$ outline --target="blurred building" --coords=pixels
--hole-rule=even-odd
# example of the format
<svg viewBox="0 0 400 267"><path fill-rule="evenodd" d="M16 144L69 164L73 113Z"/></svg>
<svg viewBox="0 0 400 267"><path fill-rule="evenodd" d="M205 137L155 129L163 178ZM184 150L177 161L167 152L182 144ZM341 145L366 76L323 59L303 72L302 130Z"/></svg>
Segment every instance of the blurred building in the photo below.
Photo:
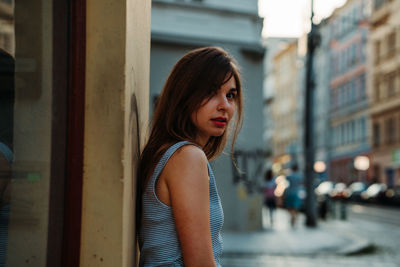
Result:
<svg viewBox="0 0 400 267"><path fill-rule="evenodd" d="M314 101L313 105L314 109L313 115L314 129L313 135L315 156L315 162L320 161L324 163L326 168L330 159L331 139L333 136L330 131L330 123L329 119L330 113L330 88L329 84L330 80L330 30L328 18L318 24L318 32L321 40L315 51L314 58L314 68L313 72L315 84L314 97ZM326 170L318 175L320 179L327 179L328 168Z"/></svg>
<svg viewBox="0 0 400 267"><path fill-rule="evenodd" d="M301 76L301 72L302 66L300 66L298 41L297 39L288 43L285 48L276 53L273 59L274 86L275 90L272 106L272 111L274 124L273 137L273 155L274 163L277 168L276 170L288 168L291 163L299 163L299 159L302 149L302 135L300 134L303 130L301 126L302 110L302 97L301 88L303 88Z"/></svg>
<svg viewBox="0 0 400 267"><path fill-rule="evenodd" d="M14 55L14 47L15 43L14 36L14 16L13 12L14 6L14 0L0 0L0 26L1 24L0 31L0 47L9 53L9 54Z"/></svg>
<svg viewBox="0 0 400 267"><path fill-rule="evenodd" d="M273 160L273 140L275 125L274 127L273 105L275 97L276 92L275 83L274 60L275 55L287 46L288 43L295 41L295 38L285 38L271 37L263 40L263 44L266 49L266 54L264 58L264 76L263 87L264 107L263 112L264 122L263 139L264 145L267 155L267 161L266 163L267 167L271 167Z"/></svg>
<svg viewBox="0 0 400 267"><path fill-rule="evenodd" d="M330 37L330 114L331 147L330 177L333 181L349 183L361 179L360 173L354 168L354 158L359 155L363 155L370 156L370 146L368 141L370 120L369 113L369 105L367 95L367 84L366 80L367 72L367 56L366 52L367 40L369 31L368 27L369 9L370 5L368 0L349 0L341 7L335 10L329 19Z"/></svg>
<svg viewBox="0 0 400 267"><path fill-rule="evenodd" d="M395 0L391 1L375 0L373 3L373 10L371 18L371 23L370 46L369 54L372 55L370 67L372 92L371 96L372 102L371 114L372 122L372 141L373 161L374 179L378 182L385 183L390 186L400 183L400 0Z"/></svg>
<svg viewBox="0 0 400 267"><path fill-rule="evenodd" d="M241 68L245 98L245 116L243 126L235 147L238 168L243 172L239 173L232 164L228 145L225 153L212 163L225 213L224 230L253 230L261 228L261 197L258 193L258 184L263 175L263 159L264 153L262 144L263 132L263 96L262 92L263 84L263 61L264 49L261 44L262 19L258 15L258 0L152 0L150 87L150 101L155 101L163 86L164 82L172 67L186 52L197 47L214 45L222 47L235 57Z"/></svg>

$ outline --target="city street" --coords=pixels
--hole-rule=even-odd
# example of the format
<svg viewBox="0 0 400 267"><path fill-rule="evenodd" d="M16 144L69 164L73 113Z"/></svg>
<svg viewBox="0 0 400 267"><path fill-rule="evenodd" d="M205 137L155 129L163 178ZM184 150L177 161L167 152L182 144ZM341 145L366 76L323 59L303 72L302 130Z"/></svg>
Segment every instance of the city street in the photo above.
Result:
<svg viewBox="0 0 400 267"><path fill-rule="evenodd" d="M358 237L369 241L369 245L353 254L347 255L334 252L330 253L325 251L322 253L313 254L297 253L292 247L289 254L282 245L276 242L277 246L273 249L271 253L244 253L238 254L230 253L223 255L222 265L232 267L262 267L266 266L283 267L288 267L293 266L300 267L349 266L353 267L370 266L389 267L400 266L400 253L398 253L400 245L400 208L394 208L373 206L357 205L352 204L347 206L347 220L343 221L330 219L327 222L319 221L319 226L326 231L335 233L339 236ZM274 234L280 235L284 238L288 234L304 229L304 216L301 216L297 229L290 229L287 222L288 218L284 210L278 210L276 216L276 222L273 229L266 229L265 239L268 243L268 235L272 238ZM299 245L298 251L303 250ZM312 240L318 240L314 236ZM317 233L320 235L326 234L324 233ZM281 249L281 253L276 252ZM249 243L251 238L249 234ZM268 221L267 217L264 221ZM232 239L226 241L232 241Z"/></svg>

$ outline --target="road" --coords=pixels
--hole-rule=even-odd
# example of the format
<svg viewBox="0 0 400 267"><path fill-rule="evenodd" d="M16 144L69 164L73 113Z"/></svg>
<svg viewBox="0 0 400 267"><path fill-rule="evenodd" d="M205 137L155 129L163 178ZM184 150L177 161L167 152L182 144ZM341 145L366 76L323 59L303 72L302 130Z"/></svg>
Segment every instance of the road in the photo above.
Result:
<svg viewBox="0 0 400 267"><path fill-rule="evenodd" d="M373 206L357 205L347 205L347 220L342 222L329 220L326 222L319 222L319 224L324 224L328 225L334 223L338 225L343 234L353 235L357 235L370 241L372 245L369 250L359 254L350 256L338 255L334 254L330 255L299 256L253 255L228 256L222 258L222 265L226 267L267 267L271 266L278 267L331 267L335 266L362 267L366 266L393 267L400 267L400 208L393 208Z"/></svg>
<svg viewBox="0 0 400 267"><path fill-rule="evenodd" d="M377 223L382 224L387 224L400 227L400 207L398 208L381 206L363 205L354 204L349 206L349 215L353 221L357 221L361 220L364 221L368 221Z"/></svg>

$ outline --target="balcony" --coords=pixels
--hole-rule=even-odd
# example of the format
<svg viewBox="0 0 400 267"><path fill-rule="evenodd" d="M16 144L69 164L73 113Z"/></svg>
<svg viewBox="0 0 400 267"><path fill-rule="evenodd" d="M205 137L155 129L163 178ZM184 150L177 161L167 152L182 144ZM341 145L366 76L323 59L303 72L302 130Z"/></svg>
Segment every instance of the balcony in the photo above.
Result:
<svg viewBox="0 0 400 267"><path fill-rule="evenodd" d="M380 6L373 10L371 17L371 23L373 27L374 28L378 27L383 24L386 23L391 14L392 10L392 6L391 1L387 1L386 3Z"/></svg>

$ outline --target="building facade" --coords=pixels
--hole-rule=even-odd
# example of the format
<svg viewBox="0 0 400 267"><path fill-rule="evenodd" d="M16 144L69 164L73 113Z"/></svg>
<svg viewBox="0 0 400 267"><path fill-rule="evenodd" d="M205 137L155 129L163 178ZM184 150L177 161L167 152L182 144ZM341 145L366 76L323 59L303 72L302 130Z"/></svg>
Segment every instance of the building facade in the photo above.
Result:
<svg viewBox="0 0 400 267"><path fill-rule="evenodd" d="M266 49L266 54L264 58L264 75L263 90L264 106L263 113L264 121L263 140L266 153L267 153L266 168L270 168L272 166L274 157L273 155L274 147L273 148L274 140L274 129L275 129L273 112L274 112L273 104L277 90L275 86L274 58L276 54L286 47L289 42L295 41L295 38L277 38L271 37L263 40L263 44Z"/></svg>
<svg viewBox="0 0 400 267"><path fill-rule="evenodd" d="M273 140L273 154L274 162L280 166L278 169L285 169L292 163L296 162L298 164L302 146L300 122L302 117L302 100L301 88L303 88L299 63L298 44L298 40L294 40L286 45L287 46L275 55L273 60L275 92L274 99L272 104L274 125Z"/></svg>
<svg viewBox="0 0 400 267"><path fill-rule="evenodd" d="M257 192L257 185L262 178L263 149L262 145L262 117L263 103L262 99L263 65L263 59L264 49L261 45L261 38L262 20L258 15L258 0L237 0L233 1L221 0L186 1L170 0L152 0L150 87L150 102L154 101L160 93L166 78L172 67L180 57L190 50L198 47L214 45L222 47L235 57L240 66L243 79L243 86L245 97L245 117L243 127L236 143L235 154L238 166L243 171L240 175L232 164L228 145L225 153L212 163L225 214L224 230L253 230L261 228L261 197Z"/></svg>
<svg viewBox="0 0 400 267"><path fill-rule="evenodd" d="M330 35L330 111L331 145L330 176L333 181L338 182L350 183L361 179L362 178L367 181L371 177L360 176L362 174L354 168L354 158L360 155L371 157L369 138L370 117L369 116L369 103L367 95L367 42L369 31L368 22L369 10L369 1L365 0L349 0L341 7L335 10L329 19Z"/></svg>
<svg viewBox="0 0 400 267"><path fill-rule="evenodd" d="M372 129L372 141L374 181L387 184L390 187L400 184L400 1L396 0L391 1L375 0L373 3L373 10L371 18L371 28L369 54L373 56L370 63L371 77L371 87L373 88L371 94L372 105L371 109Z"/></svg>

